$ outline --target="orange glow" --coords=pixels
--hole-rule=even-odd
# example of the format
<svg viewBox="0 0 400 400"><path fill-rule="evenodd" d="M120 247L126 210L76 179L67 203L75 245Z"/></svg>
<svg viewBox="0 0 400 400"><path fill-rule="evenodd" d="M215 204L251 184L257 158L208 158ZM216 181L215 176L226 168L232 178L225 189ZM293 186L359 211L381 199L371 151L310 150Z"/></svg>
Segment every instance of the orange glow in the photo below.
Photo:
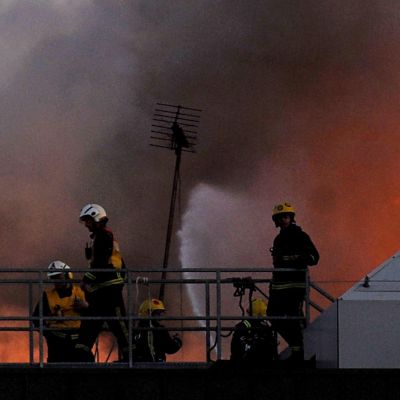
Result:
<svg viewBox="0 0 400 400"><path fill-rule="evenodd" d="M40 340L39 332L36 331L31 333L24 331L0 331L0 363L27 363L31 362L38 363L40 360L39 339ZM112 335L107 333L103 333L99 336L98 345L98 358L99 362L112 362L117 360L117 346ZM13 317L17 317L26 316L27 310L21 307L14 307L8 306L0 310L2 316ZM1 321L1 328L20 327L28 328L28 322ZM43 361L46 362L47 356L47 351L46 340L42 337L43 353ZM33 346L32 361L30 358L30 343L31 339ZM95 345L93 351L97 350Z"/></svg>
<svg viewBox="0 0 400 400"><path fill-rule="evenodd" d="M183 344L182 348L176 354L172 355L167 355L167 361L174 362L203 362L206 360L205 343L205 337L204 333L184 332L181 336Z"/></svg>
<svg viewBox="0 0 400 400"><path fill-rule="evenodd" d="M333 281L345 281L341 288L332 290L337 296L399 250L400 224L397 214L400 201L398 186L398 154L400 149L399 134L400 119L393 103L378 94L374 97L352 89L354 82L342 81L326 76L310 88L310 97L302 104L293 104L288 132L281 135L274 148L273 154L261 163L261 171L256 183L259 193L271 207L279 201L290 201L297 209L296 221L312 238L321 254L320 264L312 270L312 279L323 282L329 292L333 287ZM270 244L277 232L268 226ZM348 103L345 108L338 103L345 95ZM323 97L330 92L331 97Z"/></svg>
<svg viewBox="0 0 400 400"><path fill-rule="evenodd" d="M33 359L30 361L30 336L29 332L10 332L4 331L0 333L0 363L27 363L32 362L37 363L40 361L39 350L39 332L33 332L31 338L33 342ZM187 332L181 335L184 344L182 349L176 354L167 356L167 360L172 362L193 361L205 361L206 357L205 350L205 338L204 333L193 333ZM98 342L98 362L112 362L118 360L117 345L116 341L112 333L103 332L100 336ZM10 317L25 316L26 312L23 308L17 307L7 307L7 309L0 310L1 313ZM1 327L26 327L29 325L25 322L14 322L8 321L2 323ZM45 339L43 337L43 362L46 362L47 354L47 348ZM96 346L93 350L95 352Z"/></svg>

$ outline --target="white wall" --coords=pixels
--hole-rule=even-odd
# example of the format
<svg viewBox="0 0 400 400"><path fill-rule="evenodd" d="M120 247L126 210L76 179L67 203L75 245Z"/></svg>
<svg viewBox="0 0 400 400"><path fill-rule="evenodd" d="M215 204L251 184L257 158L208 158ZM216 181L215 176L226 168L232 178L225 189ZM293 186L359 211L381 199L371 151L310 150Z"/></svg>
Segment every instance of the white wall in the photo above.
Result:
<svg viewBox="0 0 400 400"><path fill-rule="evenodd" d="M338 322L339 332L338 339L339 347L338 351L339 361L339 368L400 368L400 301L391 300L379 301L372 301L364 300L360 301L342 300L337 301L338 309Z"/></svg>

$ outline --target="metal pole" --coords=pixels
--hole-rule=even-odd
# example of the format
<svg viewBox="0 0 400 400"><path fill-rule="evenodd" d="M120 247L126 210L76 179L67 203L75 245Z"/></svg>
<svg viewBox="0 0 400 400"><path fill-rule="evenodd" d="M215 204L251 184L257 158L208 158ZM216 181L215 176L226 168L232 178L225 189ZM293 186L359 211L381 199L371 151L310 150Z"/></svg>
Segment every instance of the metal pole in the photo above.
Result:
<svg viewBox="0 0 400 400"><path fill-rule="evenodd" d="M220 271L216 271L217 297L217 348L217 360L221 360L221 349L222 351L221 344L221 276Z"/></svg>
<svg viewBox="0 0 400 400"><path fill-rule="evenodd" d="M43 294L44 290L43 285L43 278L42 271L40 271L39 290L40 295L39 312L39 318L40 316L39 323L39 364L42 369L44 365L44 352L43 343L44 337L43 333L44 333L43 312Z"/></svg>
<svg viewBox="0 0 400 400"><path fill-rule="evenodd" d="M211 346L210 325L210 319L209 321L210 313L210 286L208 282L207 281L205 285L206 303L206 318L207 316L206 323L206 358L207 362L210 362L211 360L210 348Z"/></svg>
<svg viewBox="0 0 400 400"><path fill-rule="evenodd" d="M164 280L166 279L166 269L168 268L169 256L170 247L172 234L176 199L179 180L179 173L181 158L181 149L179 146L176 150L176 159L174 176L173 183L169 214L166 242L163 263L163 269L161 279ZM165 284L163 281L160 286L159 297L160 301L164 299L165 289Z"/></svg>
<svg viewBox="0 0 400 400"><path fill-rule="evenodd" d="M29 346L29 356L30 364L34 364L34 339L33 335L34 331L34 327L32 318L33 314L33 299L32 284L33 283L29 282L28 290L29 296Z"/></svg>
<svg viewBox="0 0 400 400"><path fill-rule="evenodd" d="M132 318L133 314L132 307L132 278L131 274L129 270L127 270L128 278L128 285L127 294L128 308L127 313L128 311L128 321L127 319L128 327L128 337L129 358L128 362L129 368L131 368L133 364L133 357L132 350L133 336L132 327L133 323Z"/></svg>

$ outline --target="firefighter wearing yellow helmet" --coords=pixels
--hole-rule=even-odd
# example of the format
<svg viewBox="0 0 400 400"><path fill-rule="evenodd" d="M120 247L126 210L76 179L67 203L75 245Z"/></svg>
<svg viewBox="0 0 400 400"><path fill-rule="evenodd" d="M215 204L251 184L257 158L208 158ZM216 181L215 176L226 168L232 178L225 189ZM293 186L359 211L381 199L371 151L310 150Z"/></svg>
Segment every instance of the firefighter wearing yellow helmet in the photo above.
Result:
<svg viewBox="0 0 400 400"><path fill-rule="evenodd" d="M257 317L257 319L244 319L235 326L231 342L231 354L230 358L232 362L260 365L268 363L276 359L277 350L276 342L270 324L264 319L266 318L267 302L259 297L251 301L246 311L250 317Z"/></svg>
<svg viewBox="0 0 400 400"><path fill-rule="evenodd" d="M280 230L279 234L275 237L271 251L274 269L270 286L269 299L267 315L273 317L303 317L303 304L306 293L307 268L317 264L319 260L319 253L309 235L302 230L295 222L295 208L288 202L284 202L273 207L272 218L276 226ZM298 319L277 319L271 321L272 326L284 339L288 344L291 351L290 360L296 363L304 360L304 349L303 344L302 321ZM278 271L284 268L294 271Z"/></svg>
<svg viewBox="0 0 400 400"><path fill-rule="evenodd" d="M296 221L294 221L295 214L295 210L293 206L289 203L285 202L285 203L278 204L273 207L272 216L273 221L274 221L276 226L278 227L279 225L279 220L284 216L289 216L291 220L292 223Z"/></svg>
<svg viewBox="0 0 400 400"><path fill-rule="evenodd" d="M267 303L266 301L260 298L257 298L252 300L247 311L250 316L264 318L266 317Z"/></svg>
<svg viewBox="0 0 400 400"><path fill-rule="evenodd" d="M154 299L147 299L143 301L139 308L138 312L140 317L145 317L150 316L157 310L161 311L165 311L165 307L163 302L161 300L153 298Z"/></svg>
<svg viewBox="0 0 400 400"><path fill-rule="evenodd" d="M182 342L177 334L172 336L166 328L159 322L166 310L164 303L159 299L154 298L143 301L139 308L138 313L141 318L138 325L136 334L134 336L134 342L132 347L134 350L134 362L166 362L166 354L174 354L179 351L182 346Z"/></svg>

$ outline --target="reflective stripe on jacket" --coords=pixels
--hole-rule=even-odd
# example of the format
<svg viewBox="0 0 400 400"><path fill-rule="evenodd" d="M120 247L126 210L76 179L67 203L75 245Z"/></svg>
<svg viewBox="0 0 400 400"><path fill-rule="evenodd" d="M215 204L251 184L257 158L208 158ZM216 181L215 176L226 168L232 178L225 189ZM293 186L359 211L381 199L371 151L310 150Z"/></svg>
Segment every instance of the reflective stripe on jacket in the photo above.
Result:
<svg viewBox="0 0 400 400"><path fill-rule="evenodd" d="M308 234L303 231L300 227L295 224L291 224L286 228L281 230L274 240L272 251L274 270L271 285L272 289L306 288L307 267L318 264L319 258L319 254L315 246L311 240ZM282 268L298 270L296 271L278 271Z"/></svg>

